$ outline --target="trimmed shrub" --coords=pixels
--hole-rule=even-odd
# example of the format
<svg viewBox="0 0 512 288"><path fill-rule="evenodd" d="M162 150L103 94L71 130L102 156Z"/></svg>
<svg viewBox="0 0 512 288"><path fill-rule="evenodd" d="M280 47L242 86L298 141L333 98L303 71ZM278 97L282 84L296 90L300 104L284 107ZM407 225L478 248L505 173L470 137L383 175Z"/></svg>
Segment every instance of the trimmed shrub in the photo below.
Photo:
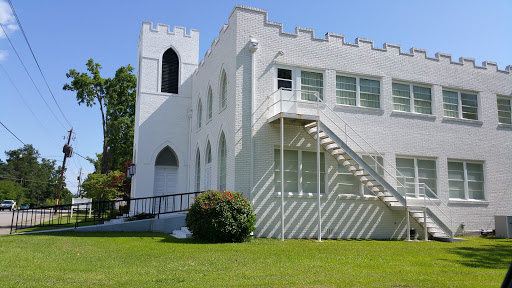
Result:
<svg viewBox="0 0 512 288"><path fill-rule="evenodd" d="M215 191L206 191L197 196L192 204L186 217L186 223L189 230L193 233L193 237L208 242L242 242L248 239L250 235L255 229L256 217L253 211L251 203L240 193L228 191L223 192Z"/></svg>

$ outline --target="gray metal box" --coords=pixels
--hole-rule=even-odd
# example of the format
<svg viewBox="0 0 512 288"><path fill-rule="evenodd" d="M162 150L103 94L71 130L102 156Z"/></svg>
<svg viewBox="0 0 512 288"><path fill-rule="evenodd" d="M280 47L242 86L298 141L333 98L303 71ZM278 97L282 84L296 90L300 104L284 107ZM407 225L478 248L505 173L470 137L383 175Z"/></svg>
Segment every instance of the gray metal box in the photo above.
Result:
<svg viewBox="0 0 512 288"><path fill-rule="evenodd" d="M512 216L495 216L495 227L496 237L505 238L512 238Z"/></svg>

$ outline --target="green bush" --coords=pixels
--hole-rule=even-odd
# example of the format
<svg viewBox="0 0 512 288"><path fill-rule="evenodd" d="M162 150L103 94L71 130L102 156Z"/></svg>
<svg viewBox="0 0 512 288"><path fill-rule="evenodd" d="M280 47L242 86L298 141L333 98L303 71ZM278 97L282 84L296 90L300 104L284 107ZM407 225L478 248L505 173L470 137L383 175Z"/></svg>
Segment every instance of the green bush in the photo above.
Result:
<svg viewBox="0 0 512 288"><path fill-rule="evenodd" d="M242 242L248 239L250 235L255 229L256 217L253 211L251 203L240 193L228 191L223 192L215 191L206 191L199 195L191 206L186 217L186 223L189 230L193 233L193 237L208 242Z"/></svg>

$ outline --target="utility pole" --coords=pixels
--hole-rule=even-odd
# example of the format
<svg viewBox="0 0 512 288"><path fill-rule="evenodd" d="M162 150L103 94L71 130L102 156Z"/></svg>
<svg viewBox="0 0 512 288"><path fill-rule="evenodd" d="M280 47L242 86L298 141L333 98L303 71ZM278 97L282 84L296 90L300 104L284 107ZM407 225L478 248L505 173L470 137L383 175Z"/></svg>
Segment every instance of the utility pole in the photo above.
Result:
<svg viewBox="0 0 512 288"><path fill-rule="evenodd" d="M61 193L62 184L63 180L63 176L65 168L66 160L67 157L71 157L71 152L72 150L69 145L70 142L73 129L72 127L71 130L69 132L68 140L66 145L63 147L64 156L61 173L60 182L58 190L58 193L56 201L56 205L59 205Z"/></svg>
<svg viewBox="0 0 512 288"><path fill-rule="evenodd" d="M81 178L82 168L80 168L80 170L79 175L77 181L78 179L78 183L77 198L81 197L80 196L81 182Z"/></svg>

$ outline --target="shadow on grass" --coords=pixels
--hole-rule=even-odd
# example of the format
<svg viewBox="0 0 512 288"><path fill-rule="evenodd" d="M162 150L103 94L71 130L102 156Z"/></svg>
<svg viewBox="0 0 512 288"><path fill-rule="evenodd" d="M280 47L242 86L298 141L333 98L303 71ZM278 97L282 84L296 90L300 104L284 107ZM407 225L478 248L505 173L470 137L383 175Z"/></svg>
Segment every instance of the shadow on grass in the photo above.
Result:
<svg viewBox="0 0 512 288"><path fill-rule="evenodd" d="M138 238L163 238L159 241L166 243L195 244L223 244L221 243L212 243L206 242L191 238L185 239L181 239L173 237L168 234L164 233L152 232L81 232L69 231L53 232L50 231L46 232L35 233L16 235L17 236L41 236L66 237L89 238L125 238L129 237Z"/></svg>
<svg viewBox="0 0 512 288"><path fill-rule="evenodd" d="M457 255L462 258L458 260L448 260L448 261L470 267L475 268L500 269L508 269L512 260L512 246L510 240L502 239L494 239L495 244L489 244L476 247L455 247L448 250L449 253Z"/></svg>

